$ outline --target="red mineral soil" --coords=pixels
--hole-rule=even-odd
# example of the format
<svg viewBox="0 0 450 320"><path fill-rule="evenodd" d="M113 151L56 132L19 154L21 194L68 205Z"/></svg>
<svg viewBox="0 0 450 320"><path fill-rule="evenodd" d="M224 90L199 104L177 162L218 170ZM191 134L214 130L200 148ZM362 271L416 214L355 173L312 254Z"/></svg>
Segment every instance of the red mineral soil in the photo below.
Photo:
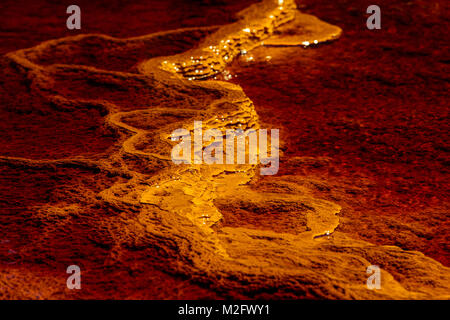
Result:
<svg viewBox="0 0 450 320"><path fill-rule="evenodd" d="M448 169L448 49L449 5L443 1L379 1L382 12L382 30L366 29L368 1L278 0L250 1L139 1L124 4L120 1L80 1L83 29L72 32L65 27L66 6L52 1L3 1L0 5L0 112L2 121L0 127L0 299L302 299L450 299ZM262 177L259 165L173 164L171 133L180 127L193 132L193 120L202 121L204 129L280 129L280 162L277 174ZM68 290L66 268L71 265L81 266L82 290ZM366 268L373 264L381 267L381 290L368 290Z"/></svg>
<svg viewBox="0 0 450 320"><path fill-rule="evenodd" d="M448 81L449 45L447 33L449 26L449 5L445 2L430 3L425 1L404 2L382 1L377 3L382 9L382 29L373 31L365 29L365 16L360 14L372 3L365 1L341 1L337 4L333 2L299 1L299 8L343 29L343 36L334 43L304 50L297 48L259 48L253 51L254 60L249 64L242 58L236 69L229 70L237 76L233 81L239 84L254 103L260 120L282 130L286 144L278 175L315 177L316 194L342 205L339 230L376 244L395 245L408 250L418 250L448 266L450 265L449 234L450 227L449 194L449 128Z"/></svg>

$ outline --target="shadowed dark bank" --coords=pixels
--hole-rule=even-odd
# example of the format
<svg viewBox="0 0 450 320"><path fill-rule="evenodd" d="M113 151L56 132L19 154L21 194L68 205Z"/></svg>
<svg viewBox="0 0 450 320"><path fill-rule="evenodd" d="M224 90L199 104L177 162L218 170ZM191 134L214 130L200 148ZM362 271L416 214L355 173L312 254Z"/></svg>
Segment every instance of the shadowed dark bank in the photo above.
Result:
<svg viewBox="0 0 450 320"><path fill-rule="evenodd" d="M82 30L67 30L66 21L69 15L65 13L69 4L58 1L33 1L21 0L17 1L5 0L0 5L0 33L2 41L0 47L1 53L34 46L42 41L80 34L95 33L124 38L180 28L197 27L225 24L235 20L235 14L256 1L246 0L241 1L233 0L224 1L220 0L198 0L186 1L180 0L158 1L153 0L147 1L107 1L103 0L93 1L81 0L76 3L82 10Z"/></svg>

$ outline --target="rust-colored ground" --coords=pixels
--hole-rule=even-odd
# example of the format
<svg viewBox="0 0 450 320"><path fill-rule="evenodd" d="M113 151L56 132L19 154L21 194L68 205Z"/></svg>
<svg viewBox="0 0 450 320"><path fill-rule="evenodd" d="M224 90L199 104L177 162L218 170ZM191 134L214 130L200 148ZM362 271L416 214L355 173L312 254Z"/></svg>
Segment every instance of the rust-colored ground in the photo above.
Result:
<svg viewBox="0 0 450 320"><path fill-rule="evenodd" d="M0 145L0 297L4 299L75 299L79 298L124 299L273 298L368 299L445 298L449 297L448 110L448 3L428 1L382 1L382 30L372 31L365 29L367 1L297 1L298 8L344 30L339 40L305 48L301 46L257 46L246 55L237 57L225 71L239 87L212 80L192 82L158 68L163 60L179 62L224 34L222 25L240 24L239 12L254 1L145 1L127 4L111 1L82 1L82 32L65 29L65 6L48 1L3 1L0 7L0 69ZM175 166L164 157L170 156L171 145L165 139L173 129L191 125L193 120L202 120L213 128L219 113L234 122L238 116L248 128L280 128L281 138L280 170L277 175L262 178L251 165L235 168ZM288 44L308 19L312 26L323 24L296 12L296 16L267 39ZM372 263L382 267L382 290L373 291L366 289L366 267ZM65 269L74 263L82 268L82 290L67 290ZM211 220L204 224L200 218L206 213Z"/></svg>
<svg viewBox="0 0 450 320"><path fill-rule="evenodd" d="M261 120L275 127L282 127L287 143L280 174L318 177L317 194L343 205L339 230L355 234L360 238L378 244L392 244L411 250L419 250L446 265L450 266L449 233L450 227L448 200L449 188L448 179L449 113L448 94L449 48L447 32L449 11L448 4L417 1L406 4L387 1L378 3L383 12L383 26L381 30L371 31L365 28L363 13L369 1L345 1L325 4L315 1L302 1L300 7L326 21L342 27L344 32L339 41L315 49L301 50L295 48L257 49L254 54L261 57L262 62L251 64L237 70L236 80L254 103ZM324 161L319 165L293 160L297 157L325 157ZM275 56L268 63L263 60L266 55Z"/></svg>

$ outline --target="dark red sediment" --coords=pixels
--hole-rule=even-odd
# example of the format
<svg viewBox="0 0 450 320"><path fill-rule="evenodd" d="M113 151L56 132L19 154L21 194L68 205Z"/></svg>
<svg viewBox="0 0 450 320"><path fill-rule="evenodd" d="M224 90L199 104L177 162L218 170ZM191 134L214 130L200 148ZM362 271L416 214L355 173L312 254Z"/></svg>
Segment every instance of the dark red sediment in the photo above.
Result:
<svg viewBox="0 0 450 320"><path fill-rule="evenodd" d="M116 130L102 125L109 110L97 103L77 102L76 98L88 99L101 98L113 101L125 109L134 109L152 102L129 99L137 94L132 88L102 88L101 78L96 86L79 69L58 77L53 93L72 100L61 105L29 89L33 79L27 79L26 71L12 61L3 59L1 63L0 94L1 111L0 142L2 146L1 156L45 161L34 165L2 162L0 172L0 221L1 229L0 250L2 289L10 283L15 287L14 294L6 293L2 297L8 299L39 299L50 295L68 298L157 299L202 298L219 298L216 293L194 283L185 276L173 276L161 271L166 262L162 257L171 254L152 246L133 250L125 264L134 265L131 269L118 266L111 268L104 265L111 250L110 232L100 225L94 235L89 225L95 220L102 220L106 217L118 220L121 213L104 205L98 198L97 194L123 178L102 172L94 167L81 168L78 164L49 163L45 160L79 157L95 160L105 157L105 152L114 146L120 138ZM252 1L231 1L218 1L212 7L209 1L78 1L82 14L82 27L80 31L66 29L67 4L50 1L2 1L0 5L0 54L37 45L43 41L89 33L101 34L119 38L136 37L173 29L217 25L233 22L236 13L249 5ZM45 52L32 62L44 65L56 63L90 65L100 69L129 72L139 61L156 56L173 54L187 50L203 37L206 32L192 31L186 33L183 40L157 39L146 44L148 48L137 49L132 46L123 50L120 42L114 56L102 55L102 42L86 40L82 46L75 46L71 52ZM85 271L85 290L81 295L67 289L54 293L51 288L59 283L65 289L66 269L69 261L75 261ZM132 167L138 164L138 170L153 172L158 169L130 156L126 161ZM37 208L44 206L61 208L54 211ZM82 208L84 218L80 219L77 208ZM101 281L93 289L88 283Z"/></svg>
<svg viewBox="0 0 450 320"><path fill-rule="evenodd" d="M66 21L70 14L65 14L69 4L55 1L4 0L0 5L0 31L2 42L0 54L33 46L47 40L80 34L93 33L123 38L146 35L151 33L181 28L208 26L226 24L235 20L235 14L256 1L249 0L239 1L235 0L219 1L198 0L188 1L179 0L157 1L123 1L115 0L111 1L103 0L95 1L81 0L76 3L81 8L82 20L82 30L67 30Z"/></svg>
<svg viewBox="0 0 450 320"><path fill-rule="evenodd" d="M450 262L449 237L450 224L449 191L449 76L449 4L444 1L433 2L421 1L410 2L382 1L378 3L382 12L382 30L367 30L366 23L368 1L307 1L296 1L301 11L312 14L343 29L343 34L338 41L312 48L259 48L253 51L258 58L254 63L236 62L230 71L238 77L232 81L239 84L254 103L261 121L280 130L285 145L278 175L300 175L318 177L317 193L341 205L339 231L355 234L359 238L378 244L395 245L408 250L418 250L448 266ZM325 157L326 161L310 164L306 161L297 161L296 157ZM269 63L263 59L266 55L273 56Z"/></svg>

